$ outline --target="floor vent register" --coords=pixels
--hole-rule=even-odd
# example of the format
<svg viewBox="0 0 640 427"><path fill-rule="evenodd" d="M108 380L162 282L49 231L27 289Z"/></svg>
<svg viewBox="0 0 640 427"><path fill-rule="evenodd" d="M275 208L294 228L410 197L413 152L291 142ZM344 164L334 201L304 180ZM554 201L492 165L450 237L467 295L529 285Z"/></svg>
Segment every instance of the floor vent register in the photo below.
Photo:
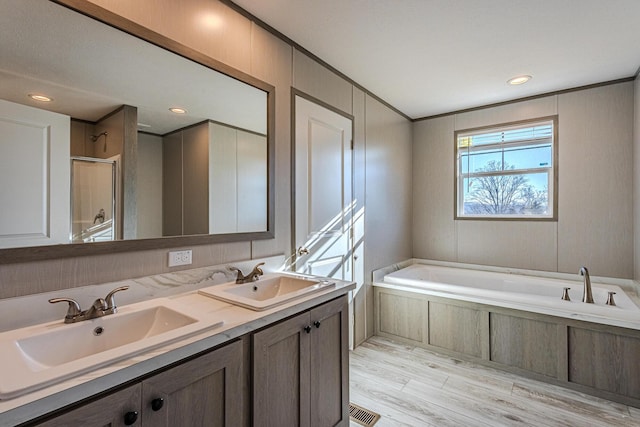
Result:
<svg viewBox="0 0 640 427"><path fill-rule="evenodd" d="M380 415L354 404L350 403L349 406L350 419L355 422L363 426L369 427L374 425L379 419Z"/></svg>

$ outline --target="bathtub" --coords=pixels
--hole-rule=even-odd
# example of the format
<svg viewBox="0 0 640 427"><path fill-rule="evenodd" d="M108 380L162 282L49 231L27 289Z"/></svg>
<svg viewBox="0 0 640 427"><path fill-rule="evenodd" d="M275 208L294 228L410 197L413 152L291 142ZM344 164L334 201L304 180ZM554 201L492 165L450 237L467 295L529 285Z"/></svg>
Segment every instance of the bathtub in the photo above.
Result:
<svg viewBox="0 0 640 427"><path fill-rule="evenodd" d="M378 275L378 280L373 279L376 286L444 297L448 298L492 305L580 320L640 330L640 309L637 303L638 299L631 285L626 287L628 291L617 285L613 284L591 283L595 304L582 303L583 284L581 277L576 274L575 280L541 277L510 273L469 269L419 263L407 266L396 271ZM605 305L609 291L614 293L615 306ZM570 288L569 292L570 302L561 299L565 287Z"/></svg>

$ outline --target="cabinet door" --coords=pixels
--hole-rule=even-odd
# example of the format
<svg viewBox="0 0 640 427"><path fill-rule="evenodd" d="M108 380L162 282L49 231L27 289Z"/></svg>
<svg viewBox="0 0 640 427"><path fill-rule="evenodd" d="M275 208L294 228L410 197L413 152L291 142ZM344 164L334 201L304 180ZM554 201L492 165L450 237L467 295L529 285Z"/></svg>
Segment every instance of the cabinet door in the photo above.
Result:
<svg viewBox="0 0 640 427"><path fill-rule="evenodd" d="M65 413L64 414L45 422L37 425L43 427L67 427L72 426L95 427L111 427L134 426L141 426L141 422L139 413L140 409L140 405L141 387L139 383L135 385L111 394Z"/></svg>
<svg viewBox="0 0 640 427"><path fill-rule="evenodd" d="M309 391L309 378L310 349L309 344L310 328L309 313L307 312L280 323L253 335L253 423L254 427L265 426L295 426L308 427L310 422L309 413L310 396Z"/></svg>
<svg viewBox="0 0 640 427"><path fill-rule="evenodd" d="M243 386L245 381L243 348L242 341L237 341L147 379L142 382L142 402L143 422L144 426L205 426L209 427L222 426L234 427L244 425L246 412L244 402Z"/></svg>
<svg viewBox="0 0 640 427"><path fill-rule="evenodd" d="M310 311L310 318L312 325L312 330L309 336L311 341L310 368L311 388L311 404L310 409L311 427L349 426L348 365L348 309L346 296L318 307Z"/></svg>

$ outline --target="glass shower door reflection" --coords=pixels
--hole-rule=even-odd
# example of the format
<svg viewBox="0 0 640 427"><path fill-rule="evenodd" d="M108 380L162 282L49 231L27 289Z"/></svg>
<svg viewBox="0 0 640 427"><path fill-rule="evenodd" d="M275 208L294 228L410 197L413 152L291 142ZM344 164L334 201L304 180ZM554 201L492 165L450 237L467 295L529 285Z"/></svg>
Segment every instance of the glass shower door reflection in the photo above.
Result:
<svg viewBox="0 0 640 427"><path fill-rule="evenodd" d="M73 243L106 241L115 240L115 212L116 164L115 160L109 160L89 158L72 158L71 173L71 226L72 234L71 239Z"/></svg>

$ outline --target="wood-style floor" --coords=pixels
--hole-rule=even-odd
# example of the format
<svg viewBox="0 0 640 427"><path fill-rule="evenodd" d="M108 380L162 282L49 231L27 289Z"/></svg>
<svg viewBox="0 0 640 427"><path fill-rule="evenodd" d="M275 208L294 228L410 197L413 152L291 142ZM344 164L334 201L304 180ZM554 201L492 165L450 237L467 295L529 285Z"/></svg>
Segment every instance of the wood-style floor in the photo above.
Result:
<svg viewBox="0 0 640 427"><path fill-rule="evenodd" d="M374 337L350 353L350 401L382 415L375 427L393 426L476 427L521 426L547 426L594 427L599 426L640 427L640 409L630 407L569 390L434 353L423 349L393 342L379 337ZM352 427L359 425L351 421Z"/></svg>

